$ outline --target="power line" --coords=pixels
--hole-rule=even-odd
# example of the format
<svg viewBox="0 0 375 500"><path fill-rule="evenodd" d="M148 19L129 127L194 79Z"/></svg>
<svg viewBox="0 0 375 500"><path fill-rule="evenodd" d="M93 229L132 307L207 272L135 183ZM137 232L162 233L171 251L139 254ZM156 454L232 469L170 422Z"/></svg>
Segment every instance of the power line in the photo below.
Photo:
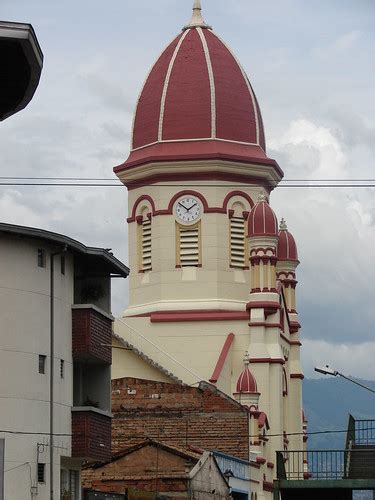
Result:
<svg viewBox="0 0 375 500"><path fill-rule="evenodd" d="M347 433L347 429L343 429L339 430L327 430L307 432L302 432L288 433L286 437L297 436L308 436L329 434L342 433ZM42 436L46 435L49 436L50 432L34 432L2 430L0 430L0 433L15 435L35 435ZM220 437L220 440L247 438L258 438L260 434L250 434L243 433L231 435L226 434ZM203 437L208 438L217 439L217 436L213 436L207 435L207 432L196 432L192 429L189 430L192 432L188 432L188 438L199 438ZM172 439L181 438L183 434L179 433L174 434L170 433L167 435L161 435L160 437L165 440ZM144 438L146 434L137 434L133 433L128 435L124 434L120 436L126 439L138 437ZM266 434L264 438L277 437L284 437L285 433L277 433L273 434ZM54 433L54 437L71 437L73 433ZM361 431L369 431L374 429L372 427L361 429ZM84 433L77 433L74 435L84 435Z"/></svg>
<svg viewBox="0 0 375 500"><path fill-rule="evenodd" d="M38 177L34 176L0 176L0 186L15 186L62 187L66 186L71 187L124 187L120 180L116 178L102 177L50 177L42 176ZM295 178L286 178L279 181L266 180L263 182L249 184L249 186L296 188L339 188L343 187L348 188L354 188L375 187L375 178L343 178L339 179L321 178L317 179ZM186 187L217 187L217 185L224 187L243 188L245 184L233 183L221 183L219 178L218 183L209 183L193 182L183 185ZM132 186L167 187L175 187L175 184L170 183L146 183L141 180L138 182L132 182Z"/></svg>
<svg viewBox="0 0 375 500"><path fill-rule="evenodd" d="M120 180L116 178L110 177L66 177L62 176L58 177L53 177L43 176L39 177L35 176L0 176L0 180L49 180L72 181L103 181L120 182ZM375 182L375 178L316 178L312 179L304 178L284 178L279 182L347 182Z"/></svg>
<svg viewBox="0 0 375 500"><path fill-rule="evenodd" d="M323 189L339 189L348 188L352 189L361 188L375 188L375 181L370 181L374 183L363 183L359 184L351 183L337 183L337 180L335 184L315 184L311 183L287 184L274 184L270 183L250 184L246 187L257 187L287 189L310 189L314 188ZM125 186L121 184L98 182L0 182L0 186L7 187L92 187L98 187L102 188L107 187L124 188ZM207 188L211 187L215 188L219 187L240 188L244 188L244 184L184 184L183 187L202 188ZM160 183L150 184L140 182L138 183L132 183L132 188L148 186L149 188L170 187L176 188L176 184L164 184Z"/></svg>

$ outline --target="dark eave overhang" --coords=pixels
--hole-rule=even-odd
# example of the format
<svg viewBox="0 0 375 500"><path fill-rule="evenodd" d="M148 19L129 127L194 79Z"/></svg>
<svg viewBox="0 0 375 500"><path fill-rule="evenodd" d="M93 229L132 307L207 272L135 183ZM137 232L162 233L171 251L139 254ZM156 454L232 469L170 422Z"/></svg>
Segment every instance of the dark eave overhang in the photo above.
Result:
<svg viewBox="0 0 375 500"><path fill-rule="evenodd" d="M0 21L0 51L2 55L0 63L0 121L5 119L26 107L31 100L38 86L43 65L43 55L33 28L30 24Z"/></svg>
<svg viewBox="0 0 375 500"><path fill-rule="evenodd" d="M97 259L97 266L101 265L112 274L126 278L129 274L129 268L119 260L109 251L102 248L88 247L78 241L63 235L40 229L3 223L0 223L0 233L22 237L41 240L52 245L56 245L57 249L63 247L70 251L83 257L93 257Z"/></svg>

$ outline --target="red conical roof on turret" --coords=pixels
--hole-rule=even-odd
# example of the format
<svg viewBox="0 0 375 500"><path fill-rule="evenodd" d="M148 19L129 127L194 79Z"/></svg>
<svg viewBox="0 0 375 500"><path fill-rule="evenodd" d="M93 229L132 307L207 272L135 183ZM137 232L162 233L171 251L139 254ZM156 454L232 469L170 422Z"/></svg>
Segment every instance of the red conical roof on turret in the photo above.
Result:
<svg viewBox="0 0 375 500"><path fill-rule="evenodd" d="M248 77L230 50L203 20L201 13L200 1L194 3L192 20L164 51L151 70L140 94L134 118L132 138L132 151L127 161L115 169L116 172L152 161L165 161L197 159L222 159L270 165L282 176L282 172L276 162L267 157L263 124L259 106Z"/></svg>
<svg viewBox="0 0 375 500"><path fill-rule="evenodd" d="M236 387L236 393L256 393L258 392L256 379L252 373L249 368L249 357L247 352L244 360L245 368L241 373L238 379Z"/></svg>
<svg viewBox="0 0 375 500"><path fill-rule="evenodd" d="M261 195L258 200L258 201L251 211L248 218L248 237L257 236L278 236L278 223L277 218L274 212L270 206L265 196Z"/></svg>
<svg viewBox="0 0 375 500"><path fill-rule="evenodd" d="M277 252L277 256L279 261L298 261L298 255L296 243L294 238L292 234L288 231L287 226L283 218L280 224L279 238Z"/></svg>

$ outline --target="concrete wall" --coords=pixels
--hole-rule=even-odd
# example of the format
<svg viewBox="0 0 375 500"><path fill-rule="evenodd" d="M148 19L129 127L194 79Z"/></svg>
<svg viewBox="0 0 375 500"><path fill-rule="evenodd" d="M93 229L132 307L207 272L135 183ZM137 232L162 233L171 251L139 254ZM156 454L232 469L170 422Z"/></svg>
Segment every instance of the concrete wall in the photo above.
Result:
<svg viewBox="0 0 375 500"><path fill-rule="evenodd" d="M17 434L0 433L0 437L5 439L5 467L8 471L5 475L5 499L19 500L31 498L31 490L38 491L38 499L49 499L49 390L50 360L49 356L50 320L50 263L47 257L46 267L38 267L38 249L43 249L48 257L51 250L48 244L31 239L0 236L0 271L1 337L0 364L3 375L0 379L0 398L1 402L0 429L21 433ZM55 499L60 498L60 464L62 456L71 456L71 409L73 398L72 348L71 343L71 307L73 300L73 257L68 253L66 257L66 275L61 274L59 256L55 257L55 403L55 433L61 434L56 440L54 454ZM39 462L46 464L46 482L42 485L37 483L37 463L39 455ZM38 370L38 355L46 355L46 373L41 375ZM64 360L64 378L60 378L60 360Z"/></svg>

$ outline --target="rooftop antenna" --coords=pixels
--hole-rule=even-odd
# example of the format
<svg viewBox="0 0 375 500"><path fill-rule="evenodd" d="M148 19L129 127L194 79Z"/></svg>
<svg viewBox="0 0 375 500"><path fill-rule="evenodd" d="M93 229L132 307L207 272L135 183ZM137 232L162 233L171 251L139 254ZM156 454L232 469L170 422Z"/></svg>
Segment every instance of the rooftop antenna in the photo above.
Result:
<svg viewBox="0 0 375 500"><path fill-rule="evenodd" d="M196 28L198 27L211 29L211 27L206 24L203 18L202 13L201 1L199 0L194 0L193 7L193 12L192 17L190 23L186 25L183 29L185 30L191 28Z"/></svg>

